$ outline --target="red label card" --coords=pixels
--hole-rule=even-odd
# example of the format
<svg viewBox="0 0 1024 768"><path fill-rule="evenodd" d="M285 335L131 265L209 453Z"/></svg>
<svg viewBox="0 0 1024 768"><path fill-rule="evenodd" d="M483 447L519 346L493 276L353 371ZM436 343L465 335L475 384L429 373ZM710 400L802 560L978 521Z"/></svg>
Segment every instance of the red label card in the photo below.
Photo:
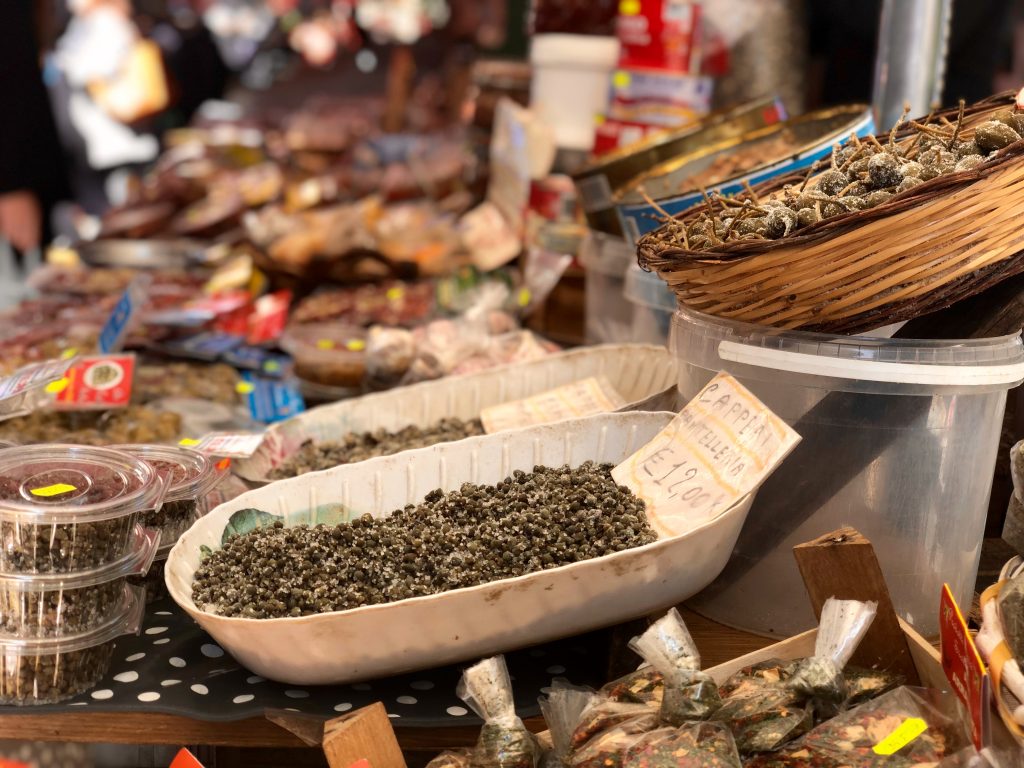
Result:
<svg viewBox="0 0 1024 768"><path fill-rule="evenodd" d="M990 742L990 679L962 614L948 586L944 584L940 604L940 620L941 654L943 669L953 689L961 699L970 713L972 738L976 747L981 749Z"/></svg>
<svg viewBox="0 0 1024 768"><path fill-rule="evenodd" d="M169 768L204 768L204 766L193 756L189 750L182 748L176 755Z"/></svg>
<svg viewBox="0 0 1024 768"><path fill-rule="evenodd" d="M49 387L56 395L53 407L62 410L91 409L104 409L128 406L131 397L135 360L134 354L121 355L95 356L83 358L68 370L64 378Z"/></svg>
<svg viewBox="0 0 1024 768"><path fill-rule="evenodd" d="M255 301L253 311L248 320L247 342L254 345L275 340L280 336L287 322L289 306L291 301L292 295L290 291L282 290L261 297Z"/></svg>

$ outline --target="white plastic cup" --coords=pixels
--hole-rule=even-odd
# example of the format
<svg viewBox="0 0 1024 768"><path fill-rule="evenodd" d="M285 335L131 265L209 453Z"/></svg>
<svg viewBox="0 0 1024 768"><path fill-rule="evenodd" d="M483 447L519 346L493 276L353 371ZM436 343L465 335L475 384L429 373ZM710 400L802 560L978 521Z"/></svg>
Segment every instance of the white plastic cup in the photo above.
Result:
<svg viewBox="0 0 1024 768"><path fill-rule="evenodd" d="M594 142L596 119L607 111L610 95L609 78L618 61L620 46L618 39L614 37L565 34L540 34L533 37L530 57L533 70L530 107L553 128L557 146L564 149L591 151Z"/></svg>

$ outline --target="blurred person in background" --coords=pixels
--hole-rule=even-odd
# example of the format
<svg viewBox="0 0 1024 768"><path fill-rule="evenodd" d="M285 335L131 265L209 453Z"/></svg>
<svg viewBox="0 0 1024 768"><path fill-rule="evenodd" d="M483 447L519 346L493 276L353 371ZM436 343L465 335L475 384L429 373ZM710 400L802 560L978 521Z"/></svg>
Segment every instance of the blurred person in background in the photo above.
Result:
<svg viewBox="0 0 1024 768"><path fill-rule="evenodd" d="M6 240L19 252L36 249L50 238L49 212L56 202L67 197L67 180L63 154L41 72L39 48L36 35L39 28L31 0L0 0L0 101L6 112L0 123L0 240Z"/></svg>

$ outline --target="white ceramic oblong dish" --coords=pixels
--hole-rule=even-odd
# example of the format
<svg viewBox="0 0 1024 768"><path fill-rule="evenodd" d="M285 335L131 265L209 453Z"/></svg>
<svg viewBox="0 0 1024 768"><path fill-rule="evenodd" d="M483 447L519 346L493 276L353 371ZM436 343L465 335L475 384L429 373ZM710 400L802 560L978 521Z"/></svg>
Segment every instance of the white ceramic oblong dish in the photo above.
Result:
<svg viewBox="0 0 1024 768"><path fill-rule="evenodd" d="M336 521L366 513L381 517L408 503L417 503L433 489L455 490L464 482L494 484L517 470L531 471L535 465L577 466L589 460L617 464L655 436L674 414L636 412L606 415L478 437L312 473L253 490L217 507L193 526L171 551L164 574L173 599L243 665L264 677L296 685L345 683L444 665L580 633L643 615L687 599L713 580L727 562L751 504L752 496L689 533L626 551L541 572L399 602L304 617L261 620L223 617L199 611L191 597L193 576L200 563L204 547L219 549L226 527L233 533L253 522L252 507L280 517L288 525Z"/></svg>
<svg viewBox="0 0 1024 768"><path fill-rule="evenodd" d="M269 473L308 440L336 440L348 433L400 428L411 425L428 426L444 418L474 419L487 407L527 397L592 376L604 376L630 406L677 384L676 359L663 346L622 344L595 346L555 354L540 360L497 367L486 371L422 383L318 407L270 427L260 448L252 457L234 462L234 471L246 480L267 483Z"/></svg>

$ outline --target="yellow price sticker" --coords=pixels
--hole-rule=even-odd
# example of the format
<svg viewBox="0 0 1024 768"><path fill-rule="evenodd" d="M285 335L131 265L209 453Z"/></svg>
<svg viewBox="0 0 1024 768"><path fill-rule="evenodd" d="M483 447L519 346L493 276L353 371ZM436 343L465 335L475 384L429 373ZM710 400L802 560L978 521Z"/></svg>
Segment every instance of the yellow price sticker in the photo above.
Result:
<svg viewBox="0 0 1024 768"><path fill-rule="evenodd" d="M316 341L315 345L318 349L323 350L331 350L336 346L335 342L329 339L320 339Z"/></svg>
<svg viewBox="0 0 1024 768"><path fill-rule="evenodd" d="M59 394L67 388L69 384L69 380L67 377L63 377L46 385L45 391L50 394Z"/></svg>
<svg viewBox="0 0 1024 768"><path fill-rule="evenodd" d="M268 360L263 364L263 369L268 372L276 372L280 370L281 366L279 362L275 360Z"/></svg>
<svg viewBox="0 0 1024 768"><path fill-rule="evenodd" d="M873 751L878 755L889 756L894 754L912 742L927 730L928 726L925 720L921 718L908 718L885 738L873 747Z"/></svg>
<svg viewBox="0 0 1024 768"><path fill-rule="evenodd" d="M191 438L184 438L179 441L179 445L186 447L194 447L200 444L200 440Z"/></svg>
<svg viewBox="0 0 1024 768"><path fill-rule="evenodd" d="M626 16L632 16L640 14L641 6L640 0L621 0L619 7L619 14Z"/></svg>
<svg viewBox="0 0 1024 768"><path fill-rule="evenodd" d="M353 339L346 342L345 347L350 351L356 352L365 350L366 346L365 341L358 339Z"/></svg>
<svg viewBox="0 0 1024 768"><path fill-rule="evenodd" d="M532 297L530 290L527 288L521 288L518 293L517 301L519 306L524 308L529 305Z"/></svg>
<svg viewBox="0 0 1024 768"><path fill-rule="evenodd" d="M243 394L250 394L255 390L255 386L251 382L243 381L236 384L236 392Z"/></svg>
<svg viewBox="0 0 1024 768"><path fill-rule="evenodd" d="M58 483L48 486L32 489L31 493L36 496L43 497L51 497L63 494L68 492L77 490L76 486L64 483Z"/></svg>
<svg viewBox="0 0 1024 768"><path fill-rule="evenodd" d="M613 84L616 88L623 89L628 87L631 82L631 77L629 73L621 70L614 72L613 79Z"/></svg>
<svg viewBox="0 0 1024 768"><path fill-rule="evenodd" d="M77 348L72 347L63 351L59 359L68 360L72 358L78 354Z"/></svg>
<svg viewBox="0 0 1024 768"><path fill-rule="evenodd" d="M391 301L397 301L401 300L404 296L404 289L398 285L387 290L386 295L387 299Z"/></svg>

